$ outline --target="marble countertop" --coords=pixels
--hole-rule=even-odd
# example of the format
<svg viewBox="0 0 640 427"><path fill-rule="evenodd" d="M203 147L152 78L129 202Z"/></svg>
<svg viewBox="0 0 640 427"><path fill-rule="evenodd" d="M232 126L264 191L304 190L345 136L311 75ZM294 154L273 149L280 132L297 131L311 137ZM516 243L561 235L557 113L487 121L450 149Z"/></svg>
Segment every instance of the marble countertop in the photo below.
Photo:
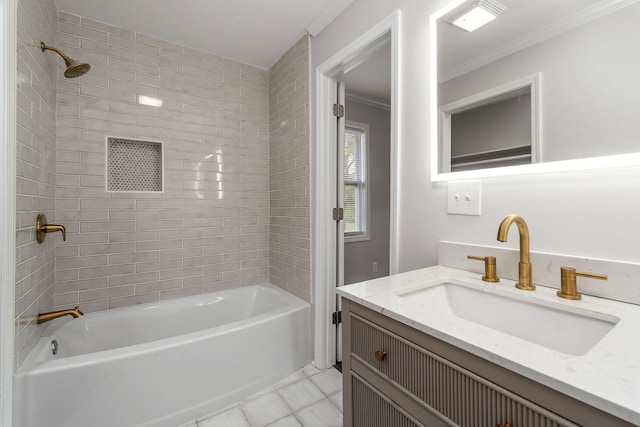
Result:
<svg viewBox="0 0 640 427"><path fill-rule="evenodd" d="M337 291L339 295L485 359L632 423L640 425L640 306L585 295L582 300L576 301L565 300L557 297L555 289L538 286L535 292L516 290L514 281L502 279L500 283L492 284L481 281L481 274L439 266L431 267L341 287ZM583 309L607 317L614 317L620 319L610 332L584 355L569 355L446 313L429 310L398 295L417 288L460 279L478 290L503 294L507 292L510 297L523 301L543 305L547 303L575 312ZM507 318L504 322L518 322L513 318ZM535 320L530 322L531 328L536 328Z"/></svg>

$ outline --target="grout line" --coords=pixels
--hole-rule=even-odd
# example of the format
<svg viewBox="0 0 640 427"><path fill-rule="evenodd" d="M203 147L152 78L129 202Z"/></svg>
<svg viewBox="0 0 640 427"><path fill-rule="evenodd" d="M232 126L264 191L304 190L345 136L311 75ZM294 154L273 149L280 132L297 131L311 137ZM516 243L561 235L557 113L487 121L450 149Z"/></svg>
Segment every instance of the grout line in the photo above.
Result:
<svg viewBox="0 0 640 427"><path fill-rule="evenodd" d="M251 423L250 423L248 418L242 407L241 402L239 405L238 403L238 408L239 408L243 418L246 422L247 425L251 426Z"/></svg>

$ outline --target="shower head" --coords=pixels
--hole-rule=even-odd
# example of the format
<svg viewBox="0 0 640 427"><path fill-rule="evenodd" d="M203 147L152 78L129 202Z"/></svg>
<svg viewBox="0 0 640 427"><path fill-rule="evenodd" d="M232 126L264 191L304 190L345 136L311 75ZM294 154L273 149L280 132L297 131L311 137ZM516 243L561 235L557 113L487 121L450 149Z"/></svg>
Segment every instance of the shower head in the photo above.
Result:
<svg viewBox="0 0 640 427"><path fill-rule="evenodd" d="M90 64L75 61L69 58L69 59L65 61L67 68L64 73L65 78L73 78L81 76L87 73L90 69Z"/></svg>
<svg viewBox="0 0 640 427"><path fill-rule="evenodd" d="M72 59L67 56L55 47L47 46L42 41L40 46L43 52L46 50L51 50L59 54L64 60L67 67L63 75L67 78L73 78L81 76L87 73L90 69L90 64L86 63L78 62Z"/></svg>

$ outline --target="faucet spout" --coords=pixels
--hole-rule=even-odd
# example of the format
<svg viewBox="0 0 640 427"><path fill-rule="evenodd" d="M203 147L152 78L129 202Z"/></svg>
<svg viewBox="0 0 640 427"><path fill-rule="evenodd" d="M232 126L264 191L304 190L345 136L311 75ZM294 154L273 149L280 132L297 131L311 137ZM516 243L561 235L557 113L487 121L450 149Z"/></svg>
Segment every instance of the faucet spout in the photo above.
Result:
<svg viewBox="0 0 640 427"><path fill-rule="evenodd" d="M49 224L42 226L42 230L46 233L61 232L63 237L63 241L66 241L66 230L64 226L62 225L58 225Z"/></svg>
<svg viewBox="0 0 640 427"><path fill-rule="evenodd" d="M46 322L66 315L70 315L75 318L81 317L84 313L79 309L79 306L76 306L72 309L68 309L48 312L38 314L37 320L37 324L45 323Z"/></svg>
<svg viewBox="0 0 640 427"><path fill-rule="evenodd" d="M515 223L519 231L520 245L519 279L516 287L523 290L535 290L535 285L532 284L531 266L530 259L530 242L529 231L526 223L522 217L518 215L509 215L503 219L499 227L497 235L497 240L503 242L507 242L508 232L511 224Z"/></svg>

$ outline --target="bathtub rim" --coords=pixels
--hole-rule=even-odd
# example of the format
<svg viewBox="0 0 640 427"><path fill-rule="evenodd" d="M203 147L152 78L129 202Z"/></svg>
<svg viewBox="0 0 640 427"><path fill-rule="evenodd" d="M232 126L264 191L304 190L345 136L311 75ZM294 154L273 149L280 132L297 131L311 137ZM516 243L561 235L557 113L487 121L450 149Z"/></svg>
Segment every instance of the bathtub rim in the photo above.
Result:
<svg viewBox="0 0 640 427"><path fill-rule="evenodd" d="M79 320L68 317L56 319L41 333L36 344L14 375L14 381L17 377L34 375L67 369L72 366L84 366L96 364L109 360L116 360L150 353L163 348L171 348L208 339L216 335L228 334L249 327L267 319L284 317L291 313L311 307L310 303L270 283L246 286L242 288L259 287L265 287L280 293L286 297L286 305L280 308L236 321L209 328L142 343L82 354L43 360L43 356L50 351L49 343L55 338L56 331L67 323ZM163 303L180 304L185 304L191 301L199 301L204 297L236 290L241 288L233 288L149 303L139 304L85 314L87 316L98 314L102 316L110 315L119 311L141 311Z"/></svg>

